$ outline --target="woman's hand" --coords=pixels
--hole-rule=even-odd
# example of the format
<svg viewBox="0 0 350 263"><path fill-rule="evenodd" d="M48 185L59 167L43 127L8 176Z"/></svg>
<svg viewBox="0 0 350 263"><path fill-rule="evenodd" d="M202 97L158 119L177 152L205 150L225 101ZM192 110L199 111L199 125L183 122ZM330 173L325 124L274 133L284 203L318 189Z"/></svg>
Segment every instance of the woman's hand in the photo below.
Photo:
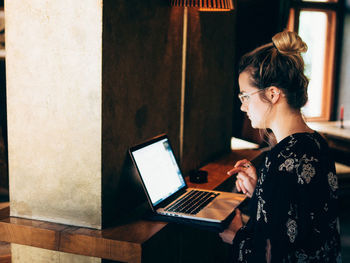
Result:
<svg viewBox="0 0 350 263"><path fill-rule="evenodd" d="M243 192L245 194L249 197L251 197L255 189L257 181L257 176L255 167L247 160L245 159L239 161L235 164L234 168L227 172L228 175L232 175L236 173L237 173L236 187L239 192Z"/></svg>
<svg viewBox="0 0 350 263"><path fill-rule="evenodd" d="M236 213L233 219L227 229L226 228L223 232L219 233L220 236L224 243L233 244L233 240L237 232L243 225L242 220L241 213L239 209L236 209L235 212Z"/></svg>

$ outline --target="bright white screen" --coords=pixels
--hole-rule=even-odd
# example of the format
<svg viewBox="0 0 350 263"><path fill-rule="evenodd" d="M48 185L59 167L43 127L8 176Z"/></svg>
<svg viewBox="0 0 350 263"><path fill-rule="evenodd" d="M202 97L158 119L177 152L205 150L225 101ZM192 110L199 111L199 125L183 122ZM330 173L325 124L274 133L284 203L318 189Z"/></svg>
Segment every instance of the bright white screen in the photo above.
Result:
<svg viewBox="0 0 350 263"><path fill-rule="evenodd" d="M141 176L149 195L154 206L181 188L186 185L183 178L167 139L164 139L135 151L132 154Z"/></svg>

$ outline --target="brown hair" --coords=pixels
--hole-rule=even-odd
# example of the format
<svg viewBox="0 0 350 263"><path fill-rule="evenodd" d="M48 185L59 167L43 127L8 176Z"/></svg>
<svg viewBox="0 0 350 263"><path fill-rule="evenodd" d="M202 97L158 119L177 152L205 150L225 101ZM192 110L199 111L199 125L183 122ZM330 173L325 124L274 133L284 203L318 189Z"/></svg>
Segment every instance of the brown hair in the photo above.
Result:
<svg viewBox="0 0 350 263"><path fill-rule="evenodd" d="M304 74L304 61L300 53L307 51L307 46L298 35L294 32L283 31L272 37L272 42L259 47L243 56L240 62L239 69L239 74L247 70L250 74L251 84L259 89L263 89L271 86L275 86L281 89L285 94L288 104L294 109L298 110L305 105L308 99L307 90L309 81ZM262 93L263 99L265 95Z"/></svg>

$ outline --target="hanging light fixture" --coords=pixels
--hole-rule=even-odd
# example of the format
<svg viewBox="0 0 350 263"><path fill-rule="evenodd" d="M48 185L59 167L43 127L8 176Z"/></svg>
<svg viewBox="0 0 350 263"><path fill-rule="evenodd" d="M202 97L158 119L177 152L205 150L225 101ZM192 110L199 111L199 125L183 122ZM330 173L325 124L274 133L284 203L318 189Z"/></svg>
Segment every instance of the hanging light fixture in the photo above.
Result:
<svg viewBox="0 0 350 263"><path fill-rule="evenodd" d="M171 5L174 6L191 7L198 8L200 12L201 11L230 11L234 9L233 0L171 0Z"/></svg>

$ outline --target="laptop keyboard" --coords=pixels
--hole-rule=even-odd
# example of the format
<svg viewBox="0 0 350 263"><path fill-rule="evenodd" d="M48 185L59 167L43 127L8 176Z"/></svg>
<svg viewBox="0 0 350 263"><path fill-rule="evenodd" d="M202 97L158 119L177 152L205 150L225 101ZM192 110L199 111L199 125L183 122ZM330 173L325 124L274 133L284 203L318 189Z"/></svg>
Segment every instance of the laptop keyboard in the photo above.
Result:
<svg viewBox="0 0 350 263"><path fill-rule="evenodd" d="M191 191L172 205L169 207L165 209L165 211L182 213L191 214L196 214L219 195L221 195L219 193L215 193L211 192L195 190L191 190Z"/></svg>

